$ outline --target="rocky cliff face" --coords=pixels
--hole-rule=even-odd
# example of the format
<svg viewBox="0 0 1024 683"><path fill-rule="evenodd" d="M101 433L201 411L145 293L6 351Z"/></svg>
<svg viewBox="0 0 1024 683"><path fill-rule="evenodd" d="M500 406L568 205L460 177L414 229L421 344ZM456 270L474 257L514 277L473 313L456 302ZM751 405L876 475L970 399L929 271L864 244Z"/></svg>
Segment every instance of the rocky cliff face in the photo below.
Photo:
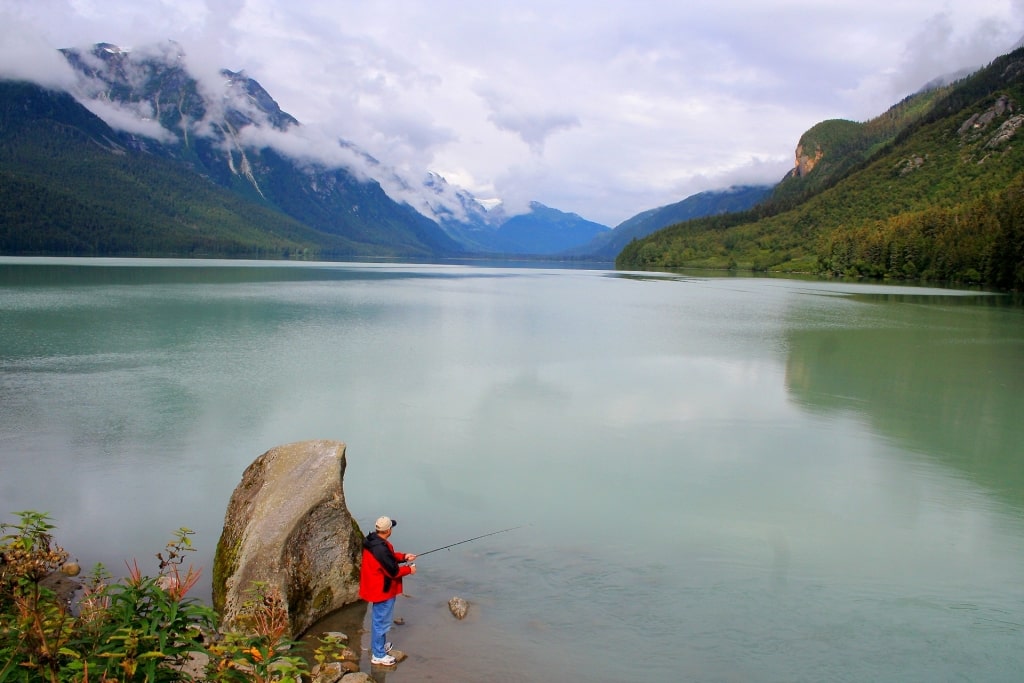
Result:
<svg viewBox="0 0 1024 683"><path fill-rule="evenodd" d="M820 145L816 145L813 154L803 148L803 144L797 146L795 157L795 164L793 173L797 177L804 177L811 172L824 155Z"/></svg>
<svg viewBox="0 0 1024 683"><path fill-rule="evenodd" d="M977 142L985 136L989 136L982 149L986 154L992 150L1000 149L1007 145L1016 135L1017 131L1024 125L1024 115L1018 114L1018 105L1007 96L1003 95L997 99L993 105L985 110L973 114L958 128L958 134L965 143ZM990 124L994 126L996 122L1000 122L993 134L988 131Z"/></svg>
<svg viewBox="0 0 1024 683"><path fill-rule="evenodd" d="M384 189L399 184L379 164L347 142L324 139L303 130L298 120L283 110L258 82L242 72L220 69L216 75L190 72L183 50L176 43L170 42L130 51L103 42L88 50L66 49L61 52L80 75L75 96L127 139L129 149L168 158L247 199L277 210L315 230L353 241L355 254L418 256L458 253L463 249L430 218L405 200L418 193L407 187L396 200Z"/></svg>
<svg viewBox="0 0 1024 683"><path fill-rule="evenodd" d="M258 457L245 471L230 500L214 561L213 600L225 626L234 624L243 612L254 582L261 582L285 598L293 636L298 636L318 620L337 609L358 599L358 578L363 538L346 506L342 484L346 463L344 442L320 440L295 443L276 447Z"/></svg>

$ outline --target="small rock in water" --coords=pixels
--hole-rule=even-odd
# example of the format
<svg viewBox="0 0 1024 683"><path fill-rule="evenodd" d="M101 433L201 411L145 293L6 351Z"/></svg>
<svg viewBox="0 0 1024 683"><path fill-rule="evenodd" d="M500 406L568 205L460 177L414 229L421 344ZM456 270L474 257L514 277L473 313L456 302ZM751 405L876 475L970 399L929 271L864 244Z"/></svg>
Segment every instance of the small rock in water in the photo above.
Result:
<svg viewBox="0 0 1024 683"><path fill-rule="evenodd" d="M469 603L463 598L456 596L449 600L448 605L451 612L457 619L462 620L466 615L469 608Z"/></svg>
<svg viewBox="0 0 1024 683"><path fill-rule="evenodd" d="M348 645L348 634L340 631L324 631L319 638L321 642L336 646L343 645Z"/></svg>
<svg viewBox="0 0 1024 683"><path fill-rule="evenodd" d="M400 617L393 619L393 623L397 625L403 625L406 623L405 622L404 618Z"/></svg>
<svg viewBox="0 0 1024 683"><path fill-rule="evenodd" d="M65 574L63 571L51 572L41 579L40 585L47 588L55 593L58 599L63 603L70 604L75 592L82 588L81 583Z"/></svg>
<svg viewBox="0 0 1024 683"><path fill-rule="evenodd" d="M311 676L312 683L335 683L341 679L347 672L344 670L339 662L329 662L322 665L318 664L312 669Z"/></svg>

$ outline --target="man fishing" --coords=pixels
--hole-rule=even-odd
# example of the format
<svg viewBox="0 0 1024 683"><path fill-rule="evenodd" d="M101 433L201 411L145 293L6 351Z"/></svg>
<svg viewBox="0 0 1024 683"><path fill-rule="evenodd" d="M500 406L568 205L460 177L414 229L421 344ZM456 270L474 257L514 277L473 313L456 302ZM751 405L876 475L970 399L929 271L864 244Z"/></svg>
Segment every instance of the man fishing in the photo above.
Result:
<svg viewBox="0 0 1024 683"><path fill-rule="evenodd" d="M402 594L402 577L416 573L415 561L416 555L396 552L389 540L397 521L386 517L380 517L375 524L375 530L364 538L360 580L359 597L372 604L371 633L371 665L392 666L397 661L389 653L393 645L386 638L393 622L394 607L397 595Z"/></svg>

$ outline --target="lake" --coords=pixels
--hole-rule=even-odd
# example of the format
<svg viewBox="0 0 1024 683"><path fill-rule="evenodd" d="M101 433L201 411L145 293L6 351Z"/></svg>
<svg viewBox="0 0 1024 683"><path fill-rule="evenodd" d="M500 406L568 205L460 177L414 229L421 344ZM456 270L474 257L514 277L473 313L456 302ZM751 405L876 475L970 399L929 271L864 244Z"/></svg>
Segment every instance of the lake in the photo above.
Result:
<svg viewBox="0 0 1024 683"><path fill-rule="evenodd" d="M1024 307L1011 296L974 291L790 279L616 272L606 270L440 265L1 258L0 263L0 520L23 508L50 512L58 538L87 568L99 560L117 574L131 556L155 573L155 554L181 525L194 529L195 562L209 571L228 499L248 463L275 445L323 437L347 443L346 503L365 530L381 514L400 520L392 539L399 550L418 552L509 527L520 528L425 556L398 604L394 642L411 657L386 677L400 681L1019 681L1024 663ZM471 601L470 616L457 623L445 605L454 594Z"/></svg>

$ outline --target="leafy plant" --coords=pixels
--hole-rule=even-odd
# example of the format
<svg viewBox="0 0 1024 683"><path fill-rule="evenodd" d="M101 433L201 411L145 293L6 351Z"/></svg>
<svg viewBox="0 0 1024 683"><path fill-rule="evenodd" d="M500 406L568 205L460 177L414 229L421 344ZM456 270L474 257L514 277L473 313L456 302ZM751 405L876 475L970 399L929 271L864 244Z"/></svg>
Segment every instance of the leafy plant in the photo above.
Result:
<svg viewBox="0 0 1024 683"><path fill-rule="evenodd" d="M241 681L296 683L309 672L306 661L294 653L287 608L281 595L262 584L255 584L236 631L218 633L216 612L186 595L200 577L200 571L184 561L192 549L190 529L180 528L157 556L160 568L156 577L145 576L136 561L126 562L128 577L116 582L101 564L83 581L82 595L73 609L70 601L47 586L47 578L69 565L67 552L55 544L51 532L55 528L46 512L21 511L17 523L0 525L4 534L0 539L0 681L63 683L191 681L200 668L194 660L208 658L206 680L226 682ZM315 651L320 663L337 656L338 646L327 644Z"/></svg>
<svg viewBox="0 0 1024 683"><path fill-rule="evenodd" d="M213 681L255 681L259 683L275 680L285 683L296 683L300 680L302 668L301 660L287 655L293 643L285 637L288 632L287 613L278 593L268 590L264 584L256 583L251 592L251 598L243 607L240 623L246 624L242 630L230 633L209 648L211 658L207 668L207 679Z"/></svg>
<svg viewBox="0 0 1024 683"><path fill-rule="evenodd" d="M46 514L30 511L18 512L22 523L0 526L5 533L0 539L0 611L4 616L0 631L0 683L9 679L59 681L62 649L71 637L70 614L51 590L41 585L41 581L64 563L68 554L53 542L50 532L54 527Z"/></svg>

